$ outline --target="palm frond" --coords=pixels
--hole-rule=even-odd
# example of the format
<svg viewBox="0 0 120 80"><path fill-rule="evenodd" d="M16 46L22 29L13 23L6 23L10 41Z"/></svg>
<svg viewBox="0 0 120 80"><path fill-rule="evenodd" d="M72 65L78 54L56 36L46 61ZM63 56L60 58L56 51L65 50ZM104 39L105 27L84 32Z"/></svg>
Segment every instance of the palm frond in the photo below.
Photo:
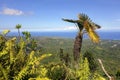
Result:
<svg viewBox="0 0 120 80"><path fill-rule="evenodd" d="M16 26L16 29L20 29L21 27L20 23L19 25L18 23Z"/></svg>
<svg viewBox="0 0 120 80"><path fill-rule="evenodd" d="M62 18L63 21L74 23L77 23L77 20L67 19Z"/></svg>
<svg viewBox="0 0 120 80"><path fill-rule="evenodd" d="M91 25L94 30L102 28L101 27L101 26L97 24L92 22Z"/></svg>
<svg viewBox="0 0 120 80"><path fill-rule="evenodd" d="M94 30L92 25L87 21L84 22L84 27L88 34L90 38L94 43L98 43L100 40L99 36L97 34Z"/></svg>
<svg viewBox="0 0 120 80"><path fill-rule="evenodd" d="M86 20L90 22L92 22L92 20L85 14L82 13L78 14L79 21L82 22L86 21Z"/></svg>

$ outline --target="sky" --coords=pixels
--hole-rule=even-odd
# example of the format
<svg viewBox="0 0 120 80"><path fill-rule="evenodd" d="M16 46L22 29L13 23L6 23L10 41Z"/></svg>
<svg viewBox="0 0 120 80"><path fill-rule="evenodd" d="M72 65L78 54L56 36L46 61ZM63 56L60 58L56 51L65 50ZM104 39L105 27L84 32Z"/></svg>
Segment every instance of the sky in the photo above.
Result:
<svg viewBox="0 0 120 80"><path fill-rule="evenodd" d="M37 31L73 31L77 29L75 25L74 24L62 21L62 18L73 19L78 19L77 17L79 13L84 13L88 15L91 19L94 22L98 24L103 28L99 29L102 31L120 31L120 0L0 0L0 30L9 29L13 31L16 30L15 27L17 24L21 24L22 25L22 29L20 30Z"/></svg>

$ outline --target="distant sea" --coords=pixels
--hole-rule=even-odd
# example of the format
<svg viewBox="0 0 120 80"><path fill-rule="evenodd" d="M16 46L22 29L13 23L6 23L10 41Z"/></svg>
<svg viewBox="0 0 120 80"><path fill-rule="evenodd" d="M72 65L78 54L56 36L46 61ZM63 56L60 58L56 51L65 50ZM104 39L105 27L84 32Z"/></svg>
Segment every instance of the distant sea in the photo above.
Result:
<svg viewBox="0 0 120 80"><path fill-rule="evenodd" d="M35 36L36 37L55 37L68 38L75 38L75 36L79 33L75 32L30 32L33 37ZM112 40L120 40L120 32L107 32L99 31L101 32L97 32L101 39ZM10 36L18 36L18 33L16 32L11 32L7 35ZM85 33L84 38L88 38L88 35L87 37Z"/></svg>

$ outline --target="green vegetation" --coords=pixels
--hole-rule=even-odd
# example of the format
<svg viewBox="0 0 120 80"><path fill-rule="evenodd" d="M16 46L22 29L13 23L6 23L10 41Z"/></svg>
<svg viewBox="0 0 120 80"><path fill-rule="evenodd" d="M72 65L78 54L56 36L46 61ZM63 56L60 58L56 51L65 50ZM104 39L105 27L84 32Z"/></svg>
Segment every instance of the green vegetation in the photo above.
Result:
<svg viewBox="0 0 120 80"><path fill-rule="evenodd" d="M105 77L106 77L101 68L97 60L99 57L102 60L106 70L107 70L110 75L116 77L117 72L119 71L120 65L119 63L120 59L120 48L119 50L120 45L120 41L118 40L101 40L100 44L95 44L88 40L89 39L84 39L83 42L82 47L82 51L80 51L84 54L83 55L88 53L89 54L93 56L94 60L92 59L94 61L90 61L92 62L96 65L94 69L97 69L98 73L99 73ZM70 57L71 61L73 61L73 47L74 39L61 38L57 38L53 37L54 38L42 37L33 37L37 40L39 40L38 43L41 49L41 53L51 53L55 56L57 57L49 58L50 61L53 61L58 62L59 57L60 53L60 48L64 49L63 50L63 54L64 56L68 53ZM92 66L94 67L93 64Z"/></svg>
<svg viewBox="0 0 120 80"><path fill-rule="evenodd" d="M22 25L18 24L16 25L16 29L18 29L19 39L20 37L20 30L21 26Z"/></svg>
<svg viewBox="0 0 120 80"><path fill-rule="evenodd" d="M31 43L32 39L27 39L31 37L28 37L28 38L24 40L24 37L22 38L17 42L17 38L15 37L11 38L7 38L3 36L5 35L10 31L6 30L3 33L3 35L0 35L0 46L1 44L0 49L0 80L27 80L31 78L35 78L37 77L41 78L45 78L44 74L40 72L37 71L38 67L40 69L38 70L44 69L44 66L40 65L41 60L45 58L46 57L50 56L52 54L44 54L40 56L36 56L34 55L38 52L37 51L33 51L31 47L26 45L30 43ZM31 49L28 52L27 48ZM36 45L34 48L37 47Z"/></svg>
<svg viewBox="0 0 120 80"><path fill-rule="evenodd" d="M8 37L3 35L5 35L9 32L10 32L9 30L5 30L0 36L0 80L105 80L97 71L91 72L90 70L88 58L86 57L83 58L81 54L80 60L78 65L73 61L72 57L69 52L72 51L70 45L72 44L73 40L66 39L50 38L40 38L42 39L36 38L32 39L29 32L23 32L23 36L22 36L19 41L16 37ZM57 47L54 45L58 44L60 44L61 45ZM63 51L61 48L61 52L58 50L62 47L63 48ZM63 55L60 58L60 53ZM39 43L41 43L40 45L36 45ZM64 52L68 52L65 55ZM48 41L46 42L41 42L43 41ZM63 45L67 45L63 47ZM44 39L46 40L41 40ZM52 43L53 45L51 45ZM66 51L65 50L66 47ZM68 43L69 42L71 43ZM46 45L48 46L45 46ZM50 53L52 54L49 54ZM49 58L46 58L47 57Z"/></svg>

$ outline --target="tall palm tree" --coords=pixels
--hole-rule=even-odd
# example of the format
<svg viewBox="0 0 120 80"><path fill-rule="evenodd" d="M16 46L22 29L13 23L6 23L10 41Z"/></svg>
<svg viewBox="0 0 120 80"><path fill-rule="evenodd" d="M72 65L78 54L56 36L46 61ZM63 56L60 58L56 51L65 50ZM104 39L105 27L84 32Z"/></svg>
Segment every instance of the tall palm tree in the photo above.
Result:
<svg viewBox="0 0 120 80"><path fill-rule="evenodd" d="M21 26L22 25L18 24L16 25L16 29L18 29L19 39L20 37L20 30Z"/></svg>
<svg viewBox="0 0 120 80"><path fill-rule="evenodd" d="M100 41L99 37L95 31L95 30L100 28L101 27L97 24L96 24L93 22L92 21L86 14L82 14L82 13L78 15L78 20L67 19L63 19L63 20L68 22L75 23L77 26L79 30L79 32L75 39L73 52L74 60L77 61L78 61L80 54L82 45L83 35L85 33L87 33L92 41L95 43L98 43Z"/></svg>

